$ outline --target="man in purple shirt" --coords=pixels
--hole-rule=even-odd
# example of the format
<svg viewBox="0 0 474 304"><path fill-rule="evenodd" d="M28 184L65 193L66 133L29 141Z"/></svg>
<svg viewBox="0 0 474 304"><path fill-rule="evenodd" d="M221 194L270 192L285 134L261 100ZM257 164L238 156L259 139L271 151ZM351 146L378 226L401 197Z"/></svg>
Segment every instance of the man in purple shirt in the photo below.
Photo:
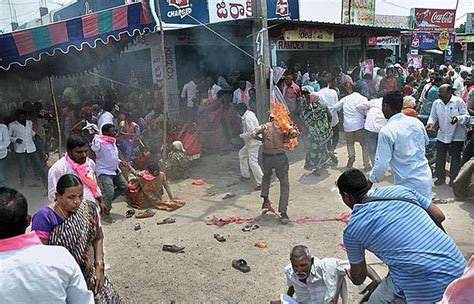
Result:
<svg viewBox="0 0 474 304"><path fill-rule="evenodd" d="M90 148L96 153L96 171L99 181L99 185L103 194L105 206L104 216L102 218L104 221L111 222L110 211L112 208L112 201L126 191L128 187L128 183L123 176L119 168L120 161L116 144L115 129L114 125L110 124L106 124L101 128L102 134L95 135Z"/></svg>

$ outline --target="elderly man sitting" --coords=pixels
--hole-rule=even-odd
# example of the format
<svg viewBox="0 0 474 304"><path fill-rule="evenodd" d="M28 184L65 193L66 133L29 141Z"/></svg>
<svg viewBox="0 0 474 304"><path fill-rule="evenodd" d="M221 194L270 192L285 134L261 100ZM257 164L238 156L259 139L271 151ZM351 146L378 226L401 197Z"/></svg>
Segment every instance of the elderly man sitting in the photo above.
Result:
<svg viewBox="0 0 474 304"><path fill-rule="evenodd" d="M343 304L348 302L348 293L346 279L345 280L346 272L350 269L350 265L348 261L332 258L327 258L319 259L311 255L308 248L302 245L298 245L291 250L290 257L291 262L285 269L285 273L289 288L286 295L281 295L280 300L272 303L286 303L290 304L301 303L310 303L314 304L323 303L337 303L340 297ZM380 278L370 266L368 266L368 275L373 281L380 282ZM363 292L369 291L371 283ZM292 298L296 293L296 299Z"/></svg>

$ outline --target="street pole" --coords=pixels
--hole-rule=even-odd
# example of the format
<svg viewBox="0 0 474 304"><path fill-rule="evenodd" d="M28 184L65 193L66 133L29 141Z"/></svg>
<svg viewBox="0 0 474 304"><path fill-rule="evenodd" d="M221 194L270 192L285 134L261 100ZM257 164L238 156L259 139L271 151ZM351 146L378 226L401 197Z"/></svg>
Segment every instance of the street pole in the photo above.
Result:
<svg viewBox="0 0 474 304"><path fill-rule="evenodd" d="M161 72L163 79L162 86L163 84L163 105L164 103L163 112L163 137L162 156L163 160L167 160L167 131L168 109L168 90L166 74L165 59L165 37L163 29L161 14L160 5L159 0L156 3L157 12L159 16L159 27L161 40L160 61ZM150 0L153 1L155 0Z"/></svg>
<svg viewBox="0 0 474 304"><path fill-rule="evenodd" d="M260 122L264 122L267 121L269 109L270 109L270 94L269 85L270 61L270 48L268 32L267 9L266 1L258 0L253 0L254 23L253 24L253 38L254 40L259 32L262 38L260 47L264 50L260 53L258 53L256 39L254 42L254 52L255 58L259 58L261 54L261 64L254 60L255 90L256 88L256 100L257 116Z"/></svg>

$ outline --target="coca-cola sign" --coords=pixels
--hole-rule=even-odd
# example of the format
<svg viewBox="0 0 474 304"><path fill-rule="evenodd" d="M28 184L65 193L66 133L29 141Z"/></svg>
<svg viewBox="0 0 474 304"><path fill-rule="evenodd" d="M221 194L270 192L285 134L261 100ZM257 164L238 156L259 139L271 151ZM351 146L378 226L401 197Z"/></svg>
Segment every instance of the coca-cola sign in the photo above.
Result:
<svg viewBox="0 0 474 304"><path fill-rule="evenodd" d="M453 31L455 26L455 17L456 11L453 9L441 9L419 8L415 8L412 12L413 21L415 30L422 31L439 32L444 30Z"/></svg>

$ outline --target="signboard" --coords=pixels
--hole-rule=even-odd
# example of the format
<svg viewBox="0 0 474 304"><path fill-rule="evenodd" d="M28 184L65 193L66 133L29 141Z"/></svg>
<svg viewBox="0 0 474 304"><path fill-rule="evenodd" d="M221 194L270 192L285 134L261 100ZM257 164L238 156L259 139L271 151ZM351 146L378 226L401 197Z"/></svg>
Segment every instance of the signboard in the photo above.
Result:
<svg viewBox="0 0 474 304"><path fill-rule="evenodd" d="M439 36L437 42L438 40L438 46L440 50L444 51L448 48L450 40L450 37L448 32L446 31L442 31Z"/></svg>
<svg viewBox="0 0 474 304"><path fill-rule="evenodd" d="M414 33L411 38L411 49L418 49L422 50L435 49L440 49L440 44L443 48L446 44L446 34L449 34L448 44L454 44L455 35L452 33L445 32L443 36L441 36L441 41L439 44L440 34L438 33L428 33Z"/></svg>
<svg viewBox="0 0 474 304"><path fill-rule="evenodd" d="M317 42L334 42L334 34L324 30L314 29L301 28L296 30L290 30L284 31L284 41L296 41Z"/></svg>
<svg viewBox="0 0 474 304"><path fill-rule="evenodd" d="M373 75L374 69L374 60L372 59L367 59L365 60L364 60L361 66L362 71L362 75L364 75L368 74Z"/></svg>
<svg viewBox="0 0 474 304"><path fill-rule="evenodd" d="M371 46L396 46L400 45L400 37L392 36L382 36L380 37L369 37L368 40L368 45Z"/></svg>
<svg viewBox="0 0 474 304"><path fill-rule="evenodd" d="M246 18L252 18L253 14L252 9L252 0L208 0L209 10L209 17L210 23L212 23L230 20L234 20Z"/></svg>
<svg viewBox="0 0 474 304"><path fill-rule="evenodd" d="M299 0L267 0L267 19L284 19L299 20Z"/></svg>
<svg viewBox="0 0 474 304"><path fill-rule="evenodd" d="M161 15L163 22L167 23L182 24L199 24L199 22L205 23L209 23L209 15L207 1L205 0L159 0L160 2ZM195 21L193 18L199 21L200 22ZM189 17L190 16L194 18Z"/></svg>
<svg viewBox="0 0 474 304"><path fill-rule="evenodd" d="M409 16L387 15L380 14L376 14L375 17L375 21L374 25L376 26L383 27L389 27L405 29L411 29L411 19Z"/></svg>
<svg viewBox="0 0 474 304"><path fill-rule="evenodd" d="M474 43L474 35L467 35L465 36L456 36L456 40L454 40L458 43Z"/></svg>
<svg viewBox="0 0 474 304"><path fill-rule="evenodd" d="M455 23L455 15L456 11L453 9L436 9L416 8L412 10L412 15L414 26L414 30L421 31L435 32L439 31L440 32L444 30L450 31L454 31Z"/></svg>
<svg viewBox="0 0 474 304"><path fill-rule="evenodd" d="M446 63L453 62L453 55L454 45L449 44L447 48L444 53L444 62Z"/></svg>
<svg viewBox="0 0 474 304"><path fill-rule="evenodd" d="M373 25L375 21L375 0L343 0L343 23L347 24L364 25Z"/></svg>
<svg viewBox="0 0 474 304"><path fill-rule="evenodd" d="M407 62L408 66L412 66L417 69L423 67L422 60L423 62L423 55L408 54L407 57Z"/></svg>
<svg viewBox="0 0 474 304"><path fill-rule="evenodd" d="M249 18L253 18L253 7L252 0L159 0L163 22L173 24L187 24L212 23ZM286 19L299 20L299 4L298 0L267 0L267 17L270 19ZM199 22L195 21L196 18Z"/></svg>

